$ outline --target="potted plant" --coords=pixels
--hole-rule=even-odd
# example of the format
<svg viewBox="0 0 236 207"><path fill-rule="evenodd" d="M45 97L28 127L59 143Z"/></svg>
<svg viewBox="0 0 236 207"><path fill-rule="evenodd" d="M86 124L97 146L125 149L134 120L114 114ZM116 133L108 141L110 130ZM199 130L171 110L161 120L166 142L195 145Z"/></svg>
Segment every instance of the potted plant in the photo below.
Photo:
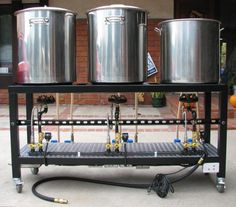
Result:
<svg viewBox="0 0 236 207"><path fill-rule="evenodd" d="M152 102L152 106L155 107L161 107L166 106L166 97L164 92L151 92Z"/></svg>
<svg viewBox="0 0 236 207"><path fill-rule="evenodd" d="M229 76L227 84L229 88L229 92L231 95L234 94L234 90L236 87L236 73L231 73L230 78Z"/></svg>

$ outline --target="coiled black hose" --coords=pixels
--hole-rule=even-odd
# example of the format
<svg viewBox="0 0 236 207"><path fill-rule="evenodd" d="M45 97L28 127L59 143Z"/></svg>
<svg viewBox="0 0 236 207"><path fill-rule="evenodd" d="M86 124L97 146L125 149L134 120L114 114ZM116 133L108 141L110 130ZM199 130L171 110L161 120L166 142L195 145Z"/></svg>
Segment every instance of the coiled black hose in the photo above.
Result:
<svg viewBox="0 0 236 207"><path fill-rule="evenodd" d="M38 193L36 189L40 184L45 183L50 181L63 180L68 180L84 182L88 182L98 184L109 185L121 187L124 187L140 189L147 189L148 192L155 191L158 196L162 198L166 197L169 192L175 193L174 192L174 188L172 184L180 181L186 178L191 175L194 171L196 171L198 167L202 164L204 160L207 155L204 151L202 155L196 164L188 171L183 175L174 179L170 177L179 173L183 171L189 167L185 167L173 173L165 174L157 174L151 184L141 184L121 183L115 182L90 179L85 178L73 177L62 176L56 177L47 178L36 182L32 187L32 191L34 195L46 201L59 203L63 204L67 204L68 200L60 198L55 198L43 195L43 194Z"/></svg>

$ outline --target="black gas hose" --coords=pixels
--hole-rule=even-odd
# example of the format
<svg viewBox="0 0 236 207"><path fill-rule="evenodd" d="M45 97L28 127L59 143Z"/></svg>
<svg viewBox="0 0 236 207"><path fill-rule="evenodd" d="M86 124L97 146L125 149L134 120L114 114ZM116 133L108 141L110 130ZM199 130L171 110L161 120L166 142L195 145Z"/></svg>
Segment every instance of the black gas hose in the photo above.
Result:
<svg viewBox="0 0 236 207"><path fill-rule="evenodd" d="M203 152L202 156L201 156L196 165L195 165L188 171L183 175L177 178L171 178L171 176L175 175L190 167L185 167L175 172L167 174L157 174L151 184L141 184L121 183L109 181L106 181L91 179L76 177L71 177L63 176L46 178L36 182L32 187L32 190L33 194L43 200L57 203L66 204L68 203L68 200L61 198L55 198L47 196L41 194L36 190L39 185L50 181L63 180L69 180L76 181L93 183L98 184L109 185L121 187L124 187L140 189L147 189L148 192L154 191L159 197L163 198L167 196L168 192L170 192L174 193L174 189L172 185L172 184L180 181L186 178L192 174L203 162L206 156L206 152Z"/></svg>
<svg viewBox="0 0 236 207"><path fill-rule="evenodd" d="M142 189L147 189L149 186L149 184L138 184L120 183L108 181L104 181L91 179L75 177L59 176L58 177L54 177L46 178L36 182L32 187L32 191L34 195L42 199L47 201L59 203L63 204L67 204L68 202L68 200L60 198L56 198L50 197L43 195L36 191L36 189L39 185L50 181L63 180L67 180L76 181L93 183L98 184L110 185L114 186L123 187L133 188Z"/></svg>

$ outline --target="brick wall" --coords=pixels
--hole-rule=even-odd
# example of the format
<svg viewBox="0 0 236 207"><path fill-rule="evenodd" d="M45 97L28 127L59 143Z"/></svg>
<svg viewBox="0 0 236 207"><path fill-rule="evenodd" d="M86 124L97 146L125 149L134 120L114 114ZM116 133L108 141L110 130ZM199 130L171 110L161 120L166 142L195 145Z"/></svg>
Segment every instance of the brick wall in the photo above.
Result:
<svg viewBox="0 0 236 207"><path fill-rule="evenodd" d="M78 19L76 25L77 30L76 33L76 61L77 79L77 83L81 84L82 83L88 83L87 73L88 63L88 48L87 25L87 19ZM153 30L161 20L155 19L148 19L148 50L152 57L159 70L160 66L160 39L158 34ZM107 99L110 94L104 93L98 94L75 94L74 99L76 104L107 104ZM7 90L0 90L0 103L4 104L8 103L8 97ZM70 94L60 94L60 103L70 103ZM134 104L134 93L126 93L128 100L128 104ZM150 94L146 92L144 104L150 104ZM24 95L20 95L19 103L25 103L25 99ZM155 75L148 79L148 82L155 82ZM159 77L159 73L156 75L158 80Z"/></svg>

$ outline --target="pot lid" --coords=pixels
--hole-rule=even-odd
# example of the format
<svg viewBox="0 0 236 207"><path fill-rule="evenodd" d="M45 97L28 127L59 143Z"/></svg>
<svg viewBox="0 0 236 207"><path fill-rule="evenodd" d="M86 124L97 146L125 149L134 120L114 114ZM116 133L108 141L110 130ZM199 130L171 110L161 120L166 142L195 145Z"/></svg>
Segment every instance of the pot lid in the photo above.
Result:
<svg viewBox="0 0 236 207"><path fill-rule="evenodd" d="M54 11L68 13L72 13L76 15L77 13L73 11L67 9L56 7L49 7L46 6L42 7L33 7L21 10L16 11L14 14L15 15L16 15L20 13L35 11Z"/></svg>
<svg viewBox="0 0 236 207"><path fill-rule="evenodd" d="M212 22L216 22L220 24L221 24L221 22L215 19L201 18L180 18L178 19L172 19L163 21L158 24L159 25L166 24L164 23L177 22L192 21L205 21Z"/></svg>
<svg viewBox="0 0 236 207"><path fill-rule="evenodd" d="M101 10L116 9L123 9L132 10L136 10L146 12L148 13L148 11L143 9L139 7L127 5L119 4L111 4L113 5L103 6L99 7L88 10L87 13L92 12L97 10Z"/></svg>

